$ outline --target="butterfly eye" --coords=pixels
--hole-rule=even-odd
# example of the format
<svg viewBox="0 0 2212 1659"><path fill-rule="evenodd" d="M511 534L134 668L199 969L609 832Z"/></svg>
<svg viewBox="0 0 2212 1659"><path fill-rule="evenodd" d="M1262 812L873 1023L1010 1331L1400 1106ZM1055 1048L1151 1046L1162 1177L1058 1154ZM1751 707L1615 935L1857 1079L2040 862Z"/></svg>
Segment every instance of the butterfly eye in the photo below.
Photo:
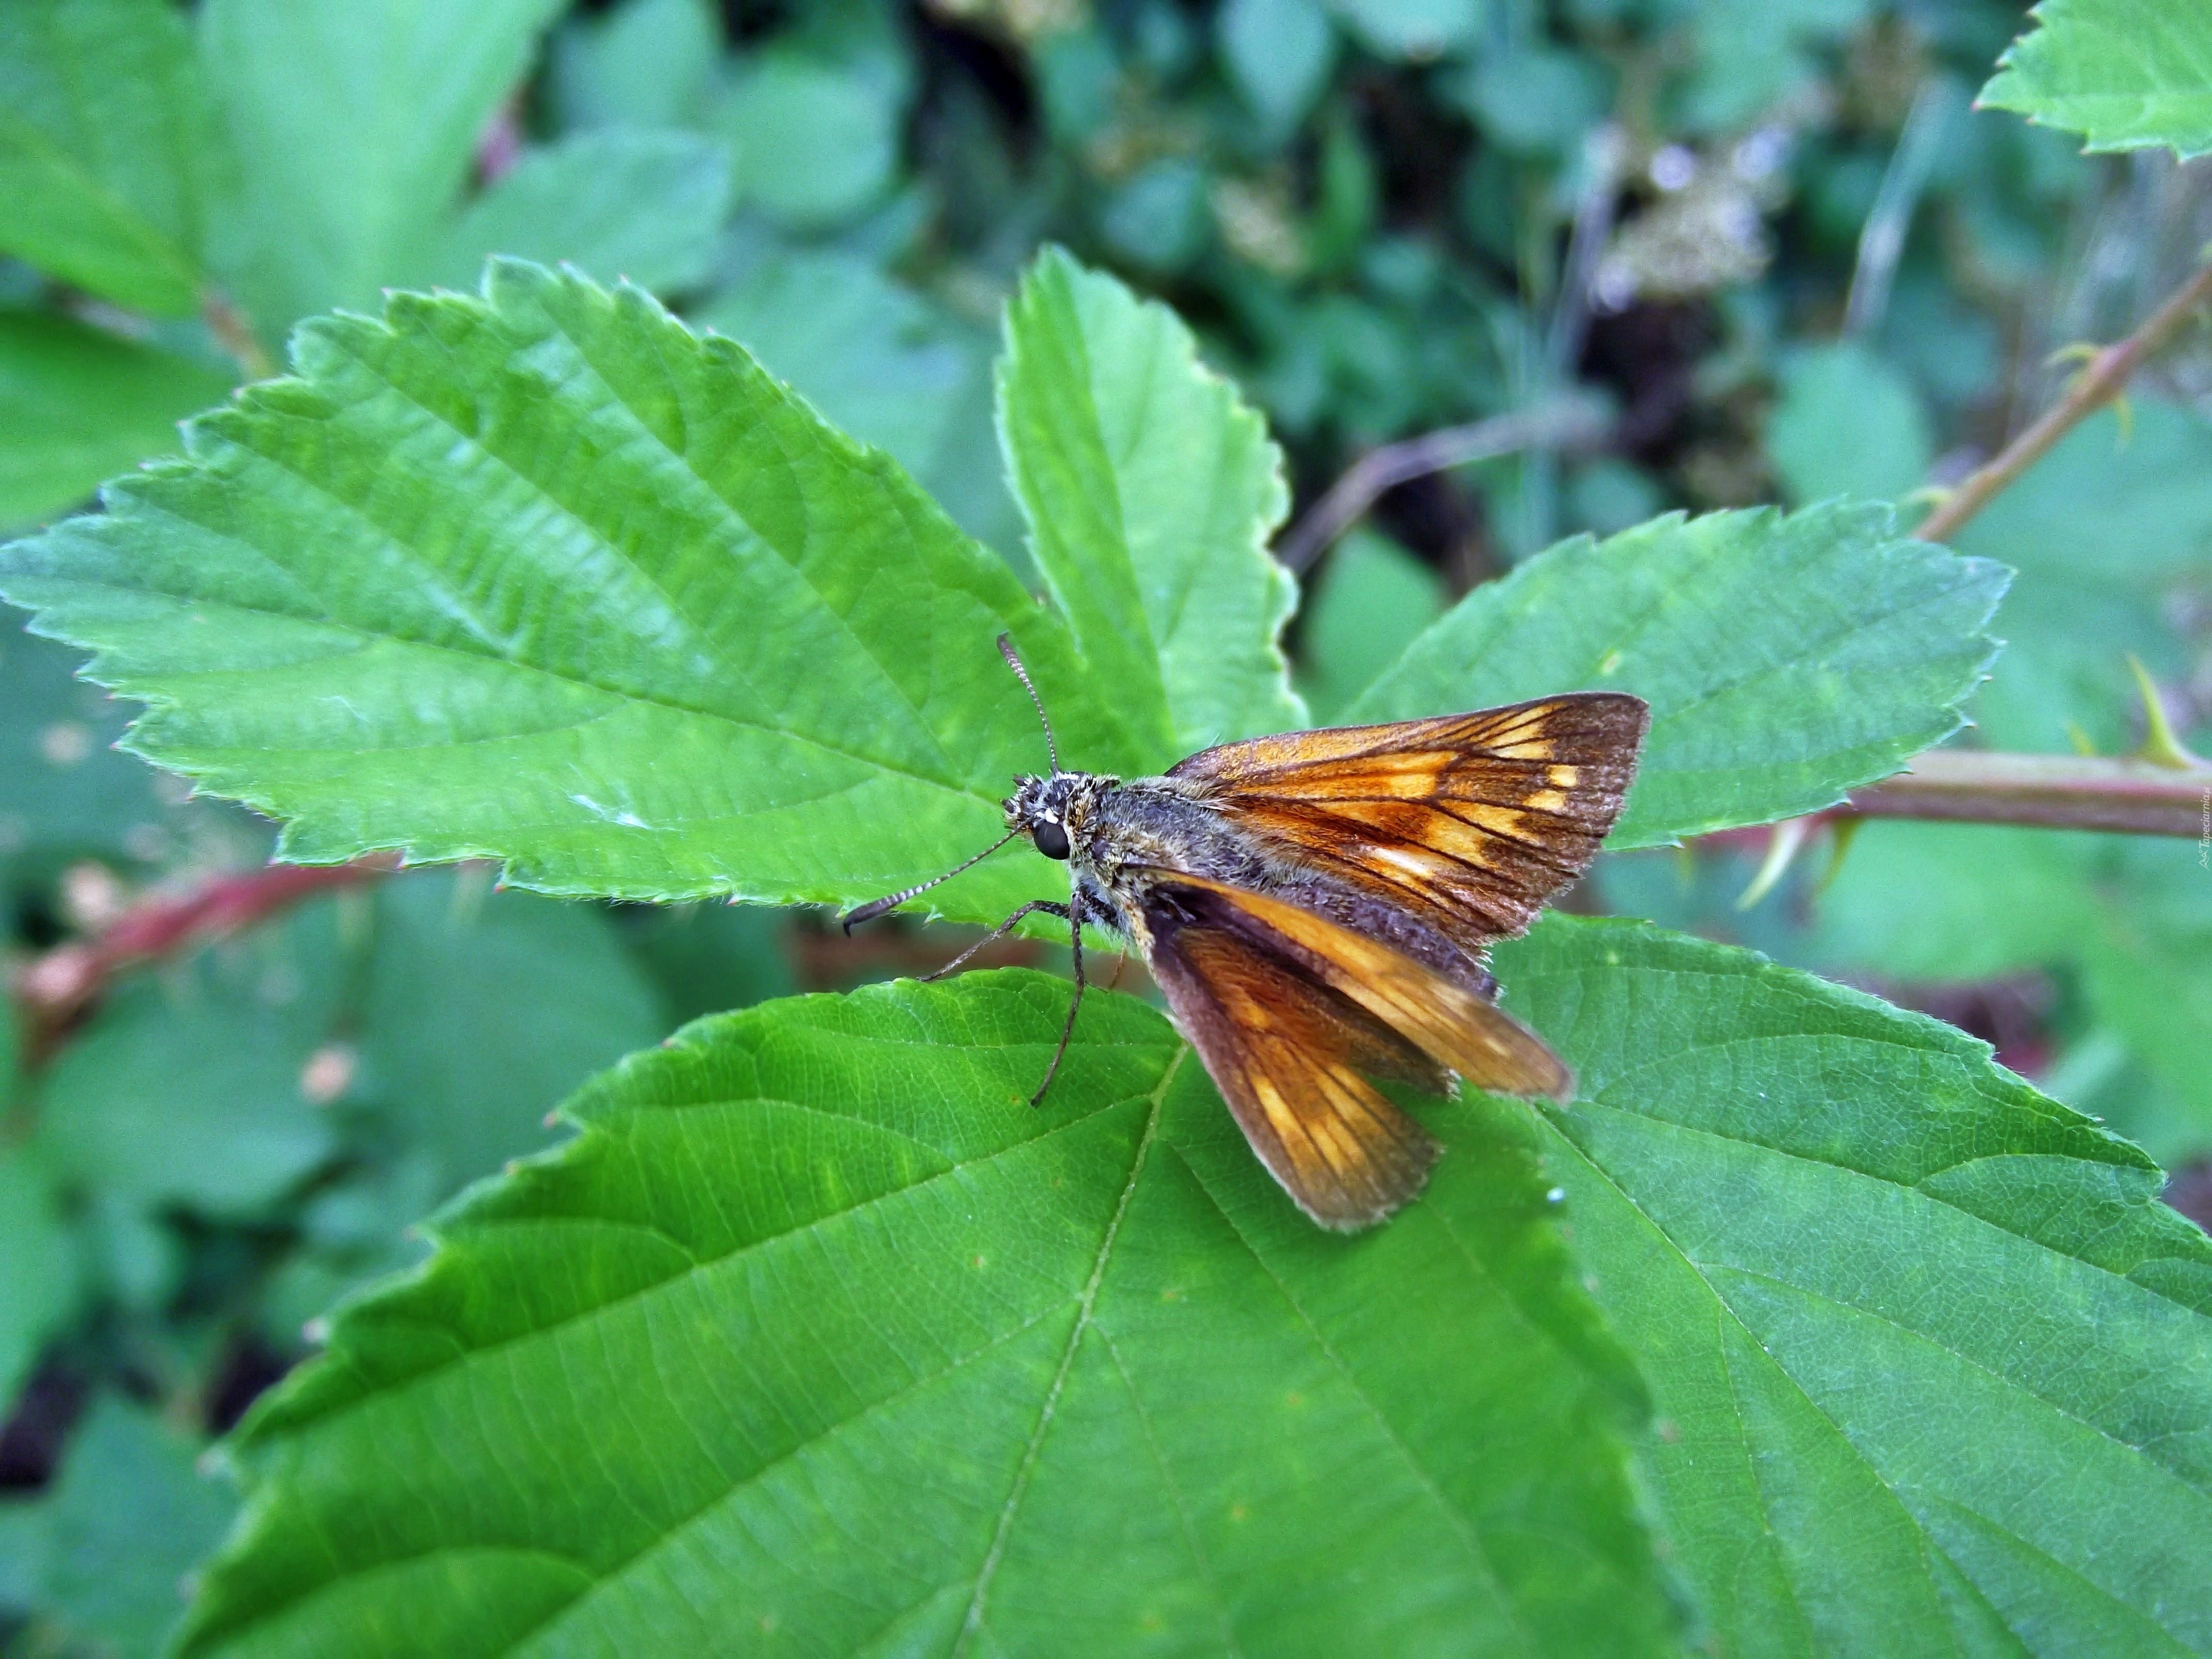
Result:
<svg viewBox="0 0 2212 1659"><path fill-rule="evenodd" d="M1037 850L1048 857L1058 860L1065 860L1070 856L1071 848L1068 837L1063 827L1051 821L1041 821L1033 829L1033 839Z"/></svg>

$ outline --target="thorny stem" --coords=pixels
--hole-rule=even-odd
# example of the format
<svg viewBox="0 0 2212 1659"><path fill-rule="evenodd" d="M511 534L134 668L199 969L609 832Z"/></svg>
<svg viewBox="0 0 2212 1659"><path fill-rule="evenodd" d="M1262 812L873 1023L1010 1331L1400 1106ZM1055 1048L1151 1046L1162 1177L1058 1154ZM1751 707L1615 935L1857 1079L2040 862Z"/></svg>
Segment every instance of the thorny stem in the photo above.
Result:
<svg viewBox="0 0 2212 1659"><path fill-rule="evenodd" d="M2212 791L2212 769L2181 770L2140 759L1937 750L1917 757L1905 772L1851 793L1848 806L1834 810L1838 817L1920 818L2197 837L2203 833L2208 791Z"/></svg>
<svg viewBox="0 0 2212 1659"><path fill-rule="evenodd" d="M246 928L316 893L359 884L398 868L396 856L374 854L335 866L272 864L259 870L214 876L184 895L151 898L126 911L94 940L61 945L34 958L18 972L14 987L21 1018L27 1022L27 1054L34 1062L45 1059L76 1019L94 1006L119 974L173 956L204 942Z"/></svg>
<svg viewBox="0 0 2212 1659"><path fill-rule="evenodd" d="M2060 401L2004 447L1998 455L1954 488L1913 533L1923 540L1948 541L2076 424L2117 396L2136 368L2168 343L2212 296L2212 265L2207 265L2171 295L2124 340L2097 352Z"/></svg>

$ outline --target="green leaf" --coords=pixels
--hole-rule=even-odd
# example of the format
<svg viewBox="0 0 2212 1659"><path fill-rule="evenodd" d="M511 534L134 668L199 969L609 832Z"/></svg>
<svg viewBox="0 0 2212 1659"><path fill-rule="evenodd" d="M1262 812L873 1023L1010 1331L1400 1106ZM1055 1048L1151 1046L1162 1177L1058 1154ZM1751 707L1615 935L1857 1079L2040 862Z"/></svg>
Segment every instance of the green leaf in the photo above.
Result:
<svg viewBox="0 0 2212 1659"><path fill-rule="evenodd" d="M2212 566L2212 424L2191 410L2153 398L2132 399L2128 423L2102 410L2079 424L2033 467L1993 499L1960 536L1960 545L2014 564L2023 575L2069 574L2097 580L2154 581Z"/></svg>
<svg viewBox="0 0 2212 1659"><path fill-rule="evenodd" d="M804 52L778 47L752 55L708 120L732 145L739 199L795 228L817 230L850 219L872 206L888 191L897 167L901 102L852 66L822 60Z"/></svg>
<svg viewBox="0 0 2212 1659"><path fill-rule="evenodd" d="M147 862L167 848L161 775L112 747L125 730L125 709L99 690L74 678L76 654L17 629L17 613L0 611L0 707L8 715L0 724L0 872L26 854L43 854L52 863L86 854L113 861Z"/></svg>
<svg viewBox="0 0 2212 1659"><path fill-rule="evenodd" d="M2106 152L2154 145L2168 145L2185 159L2212 151L2212 14L2200 5L2168 3L2168 0L2041 0L2031 14L2039 26L2014 43L1999 61L1998 72L1981 91L1980 105L2019 112L2035 123L2081 134L2088 152Z"/></svg>
<svg viewBox="0 0 2212 1659"><path fill-rule="evenodd" d="M125 982L55 1059L41 1079L34 1145L58 1177L148 1215L177 1206L209 1217L255 1218L331 1157L338 1145L331 1115L307 1092L304 1068L331 1030L342 983L338 945L326 906L257 935L250 952L204 951L162 976Z"/></svg>
<svg viewBox="0 0 2212 1659"><path fill-rule="evenodd" d="M793 992L798 988L785 938L787 915L755 906L701 904L630 908L623 916L624 941L660 996L664 1030L706 1014L742 1008Z"/></svg>
<svg viewBox="0 0 2212 1659"><path fill-rule="evenodd" d="M0 525L23 525L74 507L88 498L100 481L148 456L178 448L177 422L222 399L229 388L229 378L203 365L64 318L0 308L0 428L9 435L0 449Z"/></svg>
<svg viewBox="0 0 2212 1659"><path fill-rule="evenodd" d="M1425 61L1472 43L1489 8L1484 0L1328 0L1329 9L1361 43L1382 57Z"/></svg>
<svg viewBox="0 0 2212 1659"><path fill-rule="evenodd" d="M648 129L690 125L702 109L723 50L720 17L710 0L627 0L602 15L573 15L556 37L550 81L564 127L622 125Z"/></svg>
<svg viewBox="0 0 2212 1659"><path fill-rule="evenodd" d="M785 380L843 433L888 452L971 536L1010 547L1019 533L1017 511L1006 489L992 429L989 335L957 320L856 255L833 250L787 248L764 251L732 284L690 315L694 322L733 337L771 374Z"/></svg>
<svg viewBox="0 0 2212 1659"><path fill-rule="evenodd" d="M454 218L421 279L426 283L473 289L488 255L508 253L550 264L565 262L608 282L621 277L661 294L696 287L709 272L732 186L725 149L704 138L682 133L611 131L581 135L532 153Z"/></svg>
<svg viewBox="0 0 2212 1659"><path fill-rule="evenodd" d="M0 1282L9 1288L0 1298L0 1412L10 1411L17 1391L46 1340L67 1319L78 1297L73 1240L65 1226L50 1172L33 1150L17 1142L0 1146ZM12 1068L0 1068L0 1078L13 1085Z"/></svg>
<svg viewBox="0 0 2212 1659"><path fill-rule="evenodd" d="M1971 711L1990 742L2002 747L2056 750L2067 748L2072 725L2107 753L2131 745L2136 693L2124 659L2132 651L2160 672L2182 671L2181 651L2160 611L2163 589L2174 580L2212 571L2212 426L2190 410L2146 398L2135 404L2127 428L2108 412L2087 419L1993 501L1956 538L1960 550L2002 560L2020 572L1996 623L2008 647Z"/></svg>
<svg viewBox="0 0 2212 1659"><path fill-rule="evenodd" d="M441 1198L517 1155L543 1147L544 1112L583 1077L656 1040L667 1029L649 986L627 957L600 909L516 893L487 894L483 878L428 872L384 884L379 892L362 1015L362 1064L408 1149L429 1161L433 1196Z"/></svg>
<svg viewBox="0 0 2212 1659"><path fill-rule="evenodd" d="M1841 44L1873 9L1869 0L1703 0L1694 8L1696 53L1680 118L1692 131L1712 132L1749 125L1791 93L1820 84L1822 70L1808 49Z"/></svg>
<svg viewBox="0 0 2212 1659"><path fill-rule="evenodd" d="M1972 981L2064 962L2100 922L2091 882L2093 841L2038 828L1873 821L1860 826L1841 868L1818 899L1818 924L1808 946L1814 961L1833 969L1901 980Z"/></svg>
<svg viewBox="0 0 2212 1659"><path fill-rule="evenodd" d="M2117 843L2100 892L2102 915L2075 942L2083 993L2094 1019L2121 1037L2158 1087L2159 1111L2128 1110L2126 1127L2146 1139L2153 1152L2181 1158L2212 1152L2212 1080L2203 1056L2212 1050L2212 884L2206 881L2202 843L2143 837Z"/></svg>
<svg viewBox="0 0 2212 1659"><path fill-rule="evenodd" d="M1395 543L1374 532L1358 529L1346 536L1324 562L1301 621L1301 687L1318 723L1330 724L1443 612L1446 595L1439 575Z"/></svg>
<svg viewBox="0 0 2212 1659"><path fill-rule="evenodd" d="M199 305L202 195L195 155L204 137L202 101L184 15L167 0L13 0L0 9L0 252L14 254L70 283L128 307L162 315L189 315Z"/></svg>
<svg viewBox="0 0 2212 1659"><path fill-rule="evenodd" d="M1895 501L1924 482L1935 450L1928 418L1909 380L1876 356L1854 343L1838 343L1801 349L1784 359L1781 368L1782 396L1769 422L1767 447L1790 501L1801 505L1841 495Z"/></svg>
<svg viewBox="0 0 2212 1659"><path fill-rule="evenodd" d="M235 1504L221 1485L195 1474L195 1449L145 1411L105 1395L93 1407L71 1438L55 1491L42 1504L49 1529L42 1611L74 1636L94 1638L124 1654L155 1653L183 1610L188 1571L222 1535Z"/></svg>
<svg viewBox="0 0 2212 1659"><path fill-rule="evenodd" d="M1717 1651L2180 1653L2212 1644L2212 1240L2157 1200L2162 1177L2146 1156L1990 1062L1988 1048L1943 1025L1739 951L1634 925L1553 918L1498 955L1514 1005L1579 1068L1578 1103L1546 1117L1577 1258L1654 1389L1661 1428L1645 1453L1674 1560L1692 1583Z"/></svg>
<svg viewBox="0 0 2212 1659"><path fill-rule="evenodd" d="M1835 803L1849 787L1893 773L1907 758L1958 729L1960 703L1978 681L1996 647L1983 631L2007 579L2002 568L1901 538L1887 507L1832 501L1786 516L1770 509L1662 518L1599 543L1577 538L1524 562L1503 580L1480 586L1427 631L1346 713L1350 720L1388 720L1492 705L1574 689L1626 690L1650 701L1654 721L1638 777L1609 846L1617 851L1812 811Z"/></svg>
<svg viewBox="0 0 2212 1659"><path fill-rule="evenodd" d="M1588 130L1603 118L1613 104L1612 89L1598 64L1575 52L1522 46L1510 51L1485 52L1452 83L1451 92L1487 136L1504 149L1521 155L1571 156Z"/></svg>
<svg viewBox="0 0 2212 1659"><path fill-rule="evenodd" d="M1277 130L1287 131L1303 118L1327 82L1336 56L1336 38L1319 0L1229 0L1217 14L1215 27L1223 62L1238 93Z"/></svg>
<svg viewBox="0 0 2212 1659"><path fill-rule="evenodd" d="M198 16L203 62L225 124L233 168L216 256L264 338L277 339L294 319L334 306L369 307L381 289L432 262L487 120L524 76L540 27L562 8L562 0L495 0L466 6L423 5L414 0L206 0Z"/></svg>
<svg viewBox="0 0 2212 1659"><path fill-rule="evenodd" d="M1289 688L1279 635L1296 602L1295 581L1269 555L1267 540L1289 507L1279 456L1260 419L1224 380L1199 365L1190 333L1164 305L1139 300L1111 277L1085 270L1055 248L1032 265L1008 312L1006 351L1000 370L1000 426L1009 473L1030 526L1031 551L1096 678L1096 692L1128 712L1153 771L1212 743L1304 725L1305 710Z"/></svg>
<svg viewBox="0 0 2212 1659"><path fill-rule="evenodd" d="M106 511L0 553L0 583L51 629L100 651L94 674L152 705L131 740L147 756L288 821L283 854L314 862L401 845L417 860L500 856L518 884L569 893L849 903L939 872L998 836L1008 776L1043 762L1035 714L991 643L1011 628L1056 715L1067 755L1106 770L1137 771L1149 759L1083 687L1066 633L994 557L963 538L890 461L823 427L726 340L696 338L646 296L521 264L496 264L485 297L395 295L384 322L343 316L309 324L295 340L301 379L257 386L188 432L191 460L112 487ZM1035 853L1012 848L944 890L948 913L992 921L1066 878Z"/></svg>
<svg viewBox="0 0 2212 1659"><path fill-rule="evenodd" d="M1313 1228L1266 1177L1171 1028L1134 1000L1099 996L1042 1110L1024 1103L1067 1006L1063 981L1007 971L787 1001L703 1024L590 1085L569 1109L583 1133L568 1148L472 1195L434 1226L441 1248L424 1271L340 1312L327 1354L258 1406L234 1448L252 1489L243 1529L207 1572L185 1653L501 1651L524 1641L623 1651L696 1651L750 1643L797 1651L1219 1651L1293 1655L1662 1651L1668 1615L1632 1504L1617 1424L1637 1388L1576 1290L1527 1148L1535 1124L1524 1108L1477 1097L1427 1113L1455 1143L1424 1199L1387 1228L1352 1240Z"/></svg>

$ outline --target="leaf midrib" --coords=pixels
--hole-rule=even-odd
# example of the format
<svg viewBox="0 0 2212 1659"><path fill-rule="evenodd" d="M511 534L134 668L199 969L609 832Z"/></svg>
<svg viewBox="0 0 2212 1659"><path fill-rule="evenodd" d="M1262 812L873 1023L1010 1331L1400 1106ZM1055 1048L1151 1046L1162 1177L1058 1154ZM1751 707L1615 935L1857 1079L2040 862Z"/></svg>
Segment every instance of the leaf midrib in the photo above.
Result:
<svg viewBox="0 0 2212 1659"><path fill-rule="evenodd" d="M1180 1045L1162 1081L1149 1096L1124 1096L1102 1104L1047 1132L977 1158L952 1164L919 1180L874 1194L851 1205L713 1255L696 1257L680 1270L513 1335L472 1346L455 1337L452 1353L392 1384L287 1426L290 1433L356 1408L368 1399L410 1389L457 1366L470 1367L518 1346L588 1321L664 1288L685 1276L726 1265L830 1221L855 1216L896 1198L927 1190L935 1183L962 1176L1089 1123L1135 1099L1152 1099L1146 1134L1087 1288L1095 1300L1097 1284L1143 1160L1140 1154L1158 1120L1160 1099L1188 1051ZM754 1485L769 1473L900 1400L962 1369L1052 1318L1066 1304L1058 1301L948 1364L905 1381L896 1389L797 1442L650 1537L629 1554L603 1570L557 1552L538 1548L534 1552L574 1565L591 1582L514 1639L517 1643L561 1617L602 1583L611 1581L736 1492ZM269 1601L253 1615L257 1623L311 1601L338 1584L399 1562L432 1559L452 1551L478 1546L440 1543L421 1550L381 1557L376 1562L328 1577L284 1599ZM471 1218L469 1227L483 1234L510 1224L525 1227L547 1221L591 1222L600 1218L538 1215ZM689 1105L743 1105L767 1097L746 1097L739 1101L685 1103ZM605 1129L588 1123L576 1145ZM1085 1327L1079 1313L1070 1351ZM443 1248L455 1249L455 1240L448 1238Z"/></svg>
<svg viewBox="0 0 2212 1659"><path fill-rule="evenodd" d="M952 1650L952 1659L960 1659L982 1626L988 1593L1068 1376L1085 1337L1092 1326L1098 1292L1115 1243L1157 1134L1165 1095L1191 1053L1188 1044L1180 1045L1150 1096L1146 1121L1115 1211L1103 1234L1089 1276L1079 1298L1078 1313L983 1560L979 1568L967 1613Z"/></svg>

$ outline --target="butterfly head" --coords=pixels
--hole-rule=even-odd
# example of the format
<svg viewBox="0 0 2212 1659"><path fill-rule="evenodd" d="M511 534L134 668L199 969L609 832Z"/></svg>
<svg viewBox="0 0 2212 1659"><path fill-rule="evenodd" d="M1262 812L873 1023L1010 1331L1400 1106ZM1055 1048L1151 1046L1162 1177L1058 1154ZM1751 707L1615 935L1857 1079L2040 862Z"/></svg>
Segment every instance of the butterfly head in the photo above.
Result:
<svg viewBox="0 0 2212 1659"><path fill-rule="evenodd" d="M1021 775L1015 779L1015 793L1001 803L1008 831L1029 836L1037 850L1052 859L1064 860L1071 857L1074 834L1087 812L1088 797L1093 780L1086 774L1055 771L1048 776Z"/></svg>

